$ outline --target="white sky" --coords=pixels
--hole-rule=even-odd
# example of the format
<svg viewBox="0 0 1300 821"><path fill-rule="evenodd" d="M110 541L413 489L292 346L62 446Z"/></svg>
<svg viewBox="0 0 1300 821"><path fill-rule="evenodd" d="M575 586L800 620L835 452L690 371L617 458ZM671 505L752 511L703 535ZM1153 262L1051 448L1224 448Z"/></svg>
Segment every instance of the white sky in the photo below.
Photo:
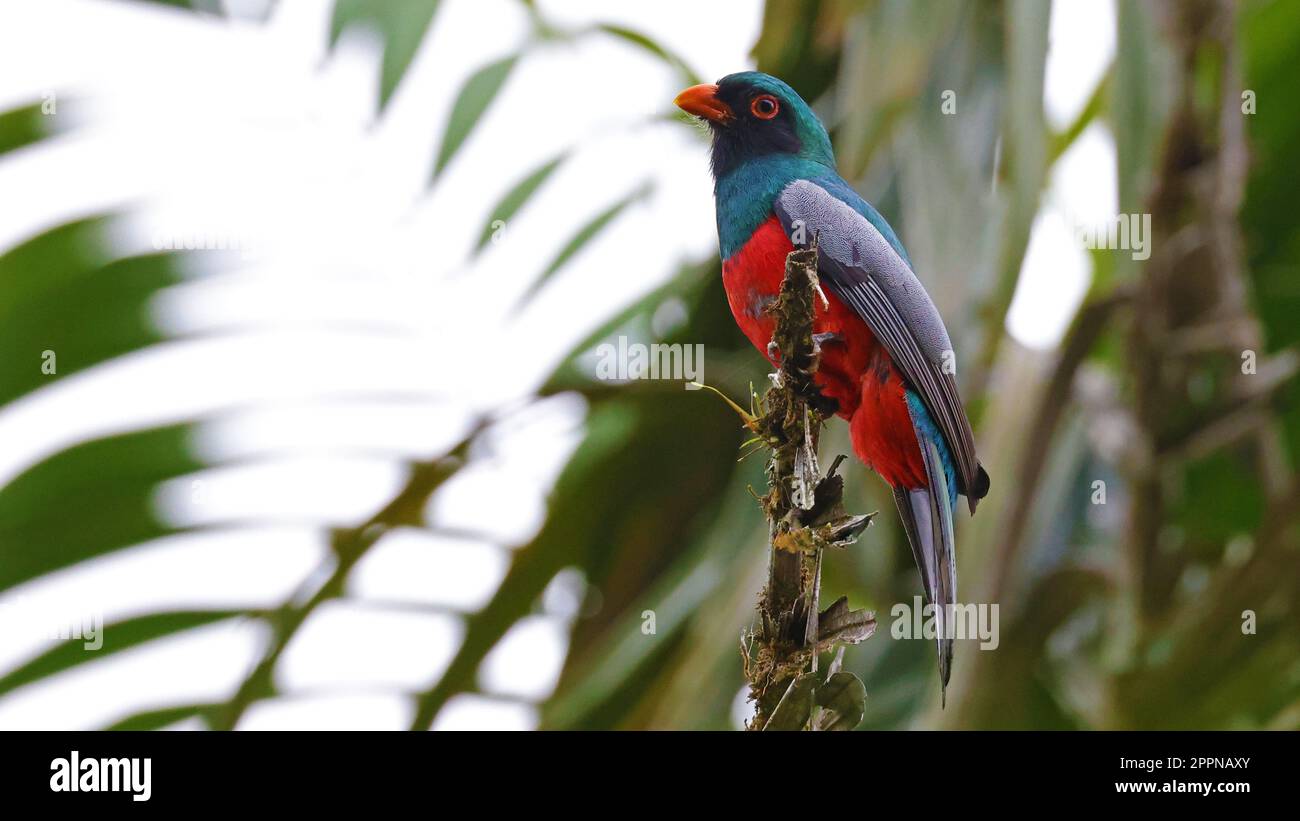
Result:
<svg viewBox="0 0 1300 821"><path fill-rule="evenodd" d="M159 515L178 524L221 526L215 533L162 539L23 586L0 598L0 670L48 645L48 627L93 612L108 621L168 607L268 606L288 595L326 556L319 523L354 523L385 501L403 479L393 457L433 454L463 433L472 413L527 396L547 369L602 316L716 247L704 143L682 128L641 123L668 109L682 82L656 60L606 37L531 52L431 195L426 183L455 90L474 68L520 47L526 32L524 14L512 0L446 4L382 121L373 124L378 54L367 32L349 31L333 54L325 51L330 4L321 0L281 3L267 25L214 20L127 3L55 1L0 5L0 107L67 90L91 102L82 129L0 166L0 190L24 208L0 211L0 248L74 216L137 205L117 239L125 252L188 237L197 227L240 245L241 270L179 286L157 299L153 318L171 333L221 332L79 375L15 403L0 415L0 484L75 439L237 407L204 426L192 447L207 462L238 461L162 485L156 496ZM408 530L383 539L349 579L351 602L332 604L314 615L277 669L277 683L296 696L258 705L240 726L406 726L411 706L401 695L434 681L460 642L460 620L448 611L480 608L505 573L509 545L527 540L544 515L543 494L575 443L582 405L561 397L516 415L493 442L492 457L477 461L431 502L434 521L480 534L477 539L450 539ZM255 625L235 621L96 660L0 700L0 727L92 727L141 708L228 696L264 638ZM534 702L552 689L566 648L574 581L561 578L540 614L519 624L483 665L480 684L492 697L459 697L441 714L437 727L532 727ZM757 1L711 8L688 3L624 4L542 3L551 21L576 26L596 21L622 22L659 38L710 77L743 67L760 18ZM505 310L579 224L649 179L660 188L581 254L518 321ZM580 150L471 269L463 263L488 211L510 185L557 151L582 143ZM625 250L653 226L673 225L666 242Z"/></svg>
<svg viewBox="0 0 1300 821"><path fill-rule="evenodd" d="M382 121L373 123L378 55L366 32L348 32L335 52L326 53L329 2L281 2L267 24L215 20L128 3L44 0L0 5L0 109L58 90L88 100L84 128L0 165L0 187L11 206L0 211L0 248L76 216L133 206L116 239L125 252L204 229L241 244L241 269L174 287L152 306L155 322L173 333L218 332L66 379L0 411L0 484L73 441L114 431L224 411L203 427L192 447L206 462L236 462L167 483L155 494L159 515L178 524L219 526L214 532L162 539L23 586L0 597L1 647L0 669L8 669L48 644L44 626L92 611L109 621L168 607L268 606L277 603L325 558L320 522L355 523L388 498L403 479L394 457L431 454L458 438L474 412L527 396L550 365L601 316L666 279L680 262L716 252L713 213L704 144L684 129L642 122L668 109L681 81L656 61L610 38L548 46L529 55L432 194L426 183L455 89L476 67L520 47L526 19L512 0L447 3ZM482 606L504 573L509 550L540 526L546 489L574 445L583 410L578 402L557 398L514 417L489 458L459 476L429 507L434 520L479 533L478 539L450 539L412 530L390 535L360 564L348 587L357 601L332 604L312 618L277 670L277 681L296 696L256 705L241 727L403 727L411 714L402 693L434 681L460 641L459 612ZM265 637L257 625L239 620L93 661L0 700L0 727L95 727L138 709L228 696ZM1056 171L1007 326L1026 345L1054 345L1088 283L1088 262L1067 231L1074 214L1114 214L1114 143L1102 129L1090 131ZM533 727L533 703L552 689L566 646L574 579L556 580L542 613L518 625L480 670L485 696L460 696L441 715L437 727ZM669 45L709 79L746 67L760 20L760 3L551 1L540 4L551 20L576 26L599 20L628 24ZM1113 51L1112 5L1077 0L1053 15L1047 103L1054 122L1069 121ZM572 262L521 318L506 310L578 225L649 178L658 188ZM582 141L582 148L472 268L463 263L488 211L507 187L556 152ZM471 350L474 367L460 367L446 352Z"/></svg>
<svg viewBox="0 0 1300 821"><path fill-rule="evenodd" d="M1020 278L1007 318L1007 331L1020 342L1032 348L1050 349L1059 342L1091 283L1092 265L1085 248L1075 239L1075 227L1113 218L1118 208L1117 156L1113 136L1103 124L1093 123L1053 167L1040 210L1033 227ZM1049 124L1061 131L1076 118L1115 54L1115 9L1113 0L1054 0L1049 29L1049 49L1043 100Z"/></svg>

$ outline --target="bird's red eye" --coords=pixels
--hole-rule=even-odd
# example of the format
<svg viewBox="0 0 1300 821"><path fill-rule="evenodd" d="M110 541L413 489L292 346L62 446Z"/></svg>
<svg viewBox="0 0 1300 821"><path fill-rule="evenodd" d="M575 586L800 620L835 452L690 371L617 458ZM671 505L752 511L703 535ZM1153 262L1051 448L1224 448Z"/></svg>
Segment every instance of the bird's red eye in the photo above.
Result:
<svg viewBox="0 0 1300 821"><path fill-rule="evenodd" d="M751 111L755 117L765 120L773 119L779 111L779 104L775 96L764 94L754 98L751 103Z"/></svg>

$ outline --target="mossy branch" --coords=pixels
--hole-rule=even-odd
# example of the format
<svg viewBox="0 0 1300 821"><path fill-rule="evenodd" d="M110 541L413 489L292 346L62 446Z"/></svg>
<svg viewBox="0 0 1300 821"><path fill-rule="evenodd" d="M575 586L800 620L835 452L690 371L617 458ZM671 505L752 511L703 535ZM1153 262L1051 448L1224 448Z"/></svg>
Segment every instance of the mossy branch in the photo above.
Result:
<svg viewBox="0 0 1300 821"><path fill-rule="evenodd" d="M816 453L823 422L834 410L834 404L823 398L813 382L820 360L822 340L814 333L813 323L817 301L826 300L817 278L817 249L814 245L789 253L781 293L768 309L776 323L769 353L780 364L762 404L763 414L752 425L772 452L767 466L768 492L761 501L769 523L770 575L758 605L758 622L745 661L755 713L749 729L850 729L861 720L866 690L853 674L839 671L839 656L822 678L818 673L818 654L840 644L858 643L875 632L874 613L849 610L845 598L820 611L820 576L822 553L826 548L848 546L869 525L871 516L848 515L842 506L843 479L835 473L843 457L838 458L823 477Z"/></svg>
<svg viewBox="0 0 1300 821"><path fill-rule="evenodd" d="M470 446L486 427L486 420L480 420L466 436L446 454L428 461L415 463L404 486L382 509L359 526L335 529L331 534L331 553L317 573L310 576L297 591L267 616L272 635L254 666L228 701L204 710L210 729L233 730L254 701L275 696L274 670L288 646L311 614L326 602L343 596L348 573L381 537L398 527L421 525L424 506L433 493L465 464ZM323 584L319 578L326 573Z"/></svg>

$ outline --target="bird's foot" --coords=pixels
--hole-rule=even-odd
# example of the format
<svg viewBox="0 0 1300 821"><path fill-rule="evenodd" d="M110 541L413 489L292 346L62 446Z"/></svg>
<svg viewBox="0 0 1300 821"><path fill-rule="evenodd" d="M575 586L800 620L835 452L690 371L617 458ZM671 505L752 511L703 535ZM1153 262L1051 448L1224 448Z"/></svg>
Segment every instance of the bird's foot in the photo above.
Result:
<svg viewBox="0 0 1300 821"><path fill-rule="evenodd" d="M814 352L819 354L823 346L827 344L839 343L844 341L843 337L839 334L834 332L825 332L821 333L813 333L812 338Z"/></svg>
<svg viewBox="0 0 1300 821"><path fill-rule="evenodd" d="M838 412L838 401L823 395L814 378L819 366L823 346L844 341L840 335L832 332L812 334L812 354L806 361L792 362L784 362L779 348L775 342L769 342L767 353L770 360L776 363L782 363L782 367L768 376L774 387L783 388L787 378L794 393L823 418L827 418Z"/></svg>
<svg viewBox="0 0 1300 821"><path fill-rule="evenodd" d="M838 412L839 406L837 401L824 395L811 379L811 375L806 375L806 383L803 379L794 381L793 386L797 394L823 419L828 418Z"/></svg>

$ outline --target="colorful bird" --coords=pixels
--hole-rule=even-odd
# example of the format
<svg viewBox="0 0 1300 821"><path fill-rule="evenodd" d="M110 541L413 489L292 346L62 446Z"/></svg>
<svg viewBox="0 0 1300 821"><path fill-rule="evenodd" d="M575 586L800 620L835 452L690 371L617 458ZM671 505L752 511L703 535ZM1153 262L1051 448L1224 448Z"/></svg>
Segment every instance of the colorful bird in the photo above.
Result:
<svg viewBox="0 0 1300 821"><path fill-rule="evenodd" d="M774 322L765 309L780 290L787 253L816 239L828 305L818 305L814 326L823 352L814 383L838 415L848 421L854 453L890 485L928 598L934 606L941 686L945 692L951 669L952 641L948 628L956 595L953 520L957 494L966 495L971 514L989 489L989 478L976 456L972 432L957 390L953 348L941 316L914 273L907 253L886 220L838 175L828 133L806 102L785 82L760 72L742 72L684 90L675 100L676 106L707 121L712 135L711 159L724 286L735 321L754 346L768 358Z"/></svg>

